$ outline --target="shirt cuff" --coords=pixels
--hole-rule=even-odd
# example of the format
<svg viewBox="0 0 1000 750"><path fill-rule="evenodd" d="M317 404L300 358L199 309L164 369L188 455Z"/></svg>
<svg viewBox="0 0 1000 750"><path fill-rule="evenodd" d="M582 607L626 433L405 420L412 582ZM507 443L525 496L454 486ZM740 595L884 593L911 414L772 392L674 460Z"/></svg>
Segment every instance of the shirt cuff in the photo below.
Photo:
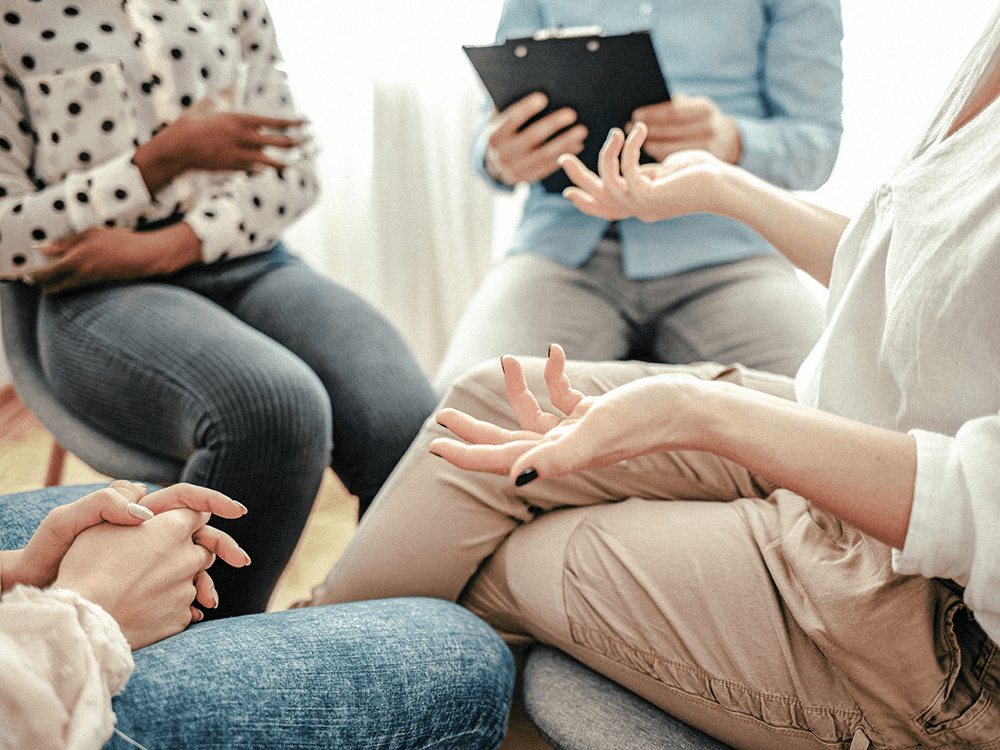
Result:
<svg viewBox="0 0 1000 750"><path fill-rule="evenodd" d="M917 466L912 505L907 533L902 550L893 550L892 561L894 571L901 574L918 574L927 577L943 577L952 578L961 585L965 585L963 570L963 541L968 539L967 519L968 513L963 501L967 493L963 489L950 486L954 482L948 477L956 477L955 468L950 466L953 461L953 437L913 429L909 434L913 435L917 444Z"/></svg>
<svg viewBox="0 0 1000 750"><path fill-rule="evenodd" d="M202 243L202 257L207 264L217 261L234 250L234 242L237 237L243 246L237 254L244 254L249 243L244 234L234 231L241 223L241 213L232 201L220 200L210 200L199 204L186 213L185 220L193 230Z"/></svg>
<svg viewBox="0 0 1000 750"><path fill-rule="evenodd" d="M153 208L153 200L138 168L132 161L134 150L123 154L87 172L67 175L64 181L66 186L68 207L72 226L78 231L113 220L117 223L133 227L139 216Z"/></svg>
<svg viewBox="0 0 1000 750"><path fill-rule="evenodd" d="M737 165L757 176L764 177L773 171L774 153L773 154L774 138L767 125L756 119L730 115L737 125L741 141L741 152Z"/></svg>
<svg viewBox="0 0 1000 750"><path fill-rule="evenodd" d="M53 588L41 590L30 586L18 585L4 595L2 600L4 606L13 605L49 607L69 606L74 609L81 628L89 641L103 679L111 695L117 695L124 688L134 669L134 663L129 644L116 620L100 606L67 589Z"/></svg>

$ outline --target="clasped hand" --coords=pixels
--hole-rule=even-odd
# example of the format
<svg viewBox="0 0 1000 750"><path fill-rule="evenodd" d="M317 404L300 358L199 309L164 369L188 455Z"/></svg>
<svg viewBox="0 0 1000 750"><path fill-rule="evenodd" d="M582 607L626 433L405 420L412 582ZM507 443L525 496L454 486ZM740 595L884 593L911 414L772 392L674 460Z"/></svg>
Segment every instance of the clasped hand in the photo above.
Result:
<svg viewBox="0 0 1000 750"><path fill-rule="evenodd" d="M436 420L461 440L440 437L431 442L430 451L462 469L508 475L520 485L539 477L552 478L583 470L605 467L636 456L691 447L697 420L688 409L698 403L698 390L705 382L688 375L670 375L646 377L592 398L573 388L565 370L566 356L561 347L553 343L543 372L552 405L567 416L563 417L543 411L528 386L521 363L512 356L502 357L506 394L521 429L510 431L453 409L442 409Z"/></svg>
<svg viewBox="0 0 1000 750"><path fill-rule="evenodd" d="M104 608L120 625L133 650L165 638L204 618L194 603L211 608L218 606L218 596L207 570L218 557L236 568L249 564L249 557L229 535L207 525L212 514L233 519L246 514L246 507L213 490L180 483L147 496L145 486L117 480L108 487L50 512L23 550L5 553L2 572L4 590L20 583L41 588L52 586L69 589Z"/></svg>

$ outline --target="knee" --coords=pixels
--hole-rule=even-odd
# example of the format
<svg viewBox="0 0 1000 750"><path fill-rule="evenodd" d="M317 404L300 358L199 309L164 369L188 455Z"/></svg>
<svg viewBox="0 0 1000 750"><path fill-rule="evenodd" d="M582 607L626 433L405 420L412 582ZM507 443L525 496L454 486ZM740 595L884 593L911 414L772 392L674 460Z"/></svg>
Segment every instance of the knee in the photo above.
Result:
<svg viewBox="0 0 1000 750"><path fill-rule="evenodd" d="M207 398L201 421L196 430L196 445L208 447L237 446L242 456L250 457L263 450L288 456L322 453L327 463L332 443L332 413L330 399L319 377L304 363L297 359L289 362L268 363L267 367L247 368L218 383Z"/></svg>

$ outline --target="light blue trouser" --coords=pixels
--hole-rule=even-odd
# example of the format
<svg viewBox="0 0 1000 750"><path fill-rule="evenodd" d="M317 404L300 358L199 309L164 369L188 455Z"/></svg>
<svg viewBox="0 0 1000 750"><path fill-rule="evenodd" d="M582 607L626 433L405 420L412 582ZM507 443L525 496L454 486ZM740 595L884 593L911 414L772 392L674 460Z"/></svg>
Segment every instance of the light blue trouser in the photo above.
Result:
<svg viewBox="0 0 1000 750"><path fill-rule="evenodd" d="M113 700L119 732L150 750L266 750L338 748L342 750L394 750L426 748L437 750L490 750L503 738L515 671L510 651L491 628L458 605L430 599L394 599L245 616L203 623L134 653L136 670L122 694ZM0 497L0 549L21 548L50 508L72 501L100 486L54 488ZM116 734L105 746L105 750L134 750L135 746Z"/></svg>
<svg viewBox="0 0 1000 750"><path fill-rule="evenodd" d="M823 331L824 317L820 302L799 280L790 262L780 255L764 255L653 279L630 279L623 274L620 244L603 239L585 264L575 269L531 254L506 257L491 270L466 309L434 381L439 394L474 366L506 354L545 357L550 343L560 343L570 359L589 361L636 359L669 364L700 362L739 363L752 368L792 377Z"/></svg>
<svg viewBox="0 0 1000 750"><path fill-rule="evenodd" d="M40 311L40 348L46 375L61 402L106 434L155 454L176 457L184 463L182 481L214 488L245 504L251 511L243 520L216 522L248 551L255 565L239 570L220 570L215 577L223 604L211 617L261 612L304 527L326 467L330 465L364 510L437 403L428 380L397 331L365 301L314 271L279 245L267 252L217 264L193 267L157 282L111 284L43 299Z"/></svg>

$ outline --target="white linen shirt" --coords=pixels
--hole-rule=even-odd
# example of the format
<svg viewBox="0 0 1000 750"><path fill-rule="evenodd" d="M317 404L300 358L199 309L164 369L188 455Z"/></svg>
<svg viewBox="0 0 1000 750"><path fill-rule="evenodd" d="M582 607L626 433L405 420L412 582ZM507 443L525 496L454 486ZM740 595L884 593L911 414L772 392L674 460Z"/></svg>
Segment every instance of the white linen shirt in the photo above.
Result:
<svg viewBox="0 0 1000 750"><path fill-rule="evenodd" d="M201 240L205 262L269 249L280 237L282 231L314 202L318 189L310 147L274 154L288 165L280 174L270 167L255 174L190 172L151 196L132 158L137 148L196 102L210 98L221 107L229 106L226 92L233 96L232 109L275 117L296 118L268 10L262 0L98 0L54 2L0 0L0 275L26 275L44 261L31 247L96 225L136 227L181 212Z"/></svg>
<svg viewBox="0 0 1000 750"><path fill-rule="evenodd" d="M1000 101L993 101L978 116L951 136L945 137L982 78L1000 44L1000 10L956 77L930 126L896 175L876 191L859 217L848 228L837 251L830 287L827 330L800 370L795 384L799 402L866 423L913 434L917 443L917 471L911 518L903 549L894 551L893 564L896 572L953 579L965 588L965 599L990 637L1000 644Z"/></svg>

